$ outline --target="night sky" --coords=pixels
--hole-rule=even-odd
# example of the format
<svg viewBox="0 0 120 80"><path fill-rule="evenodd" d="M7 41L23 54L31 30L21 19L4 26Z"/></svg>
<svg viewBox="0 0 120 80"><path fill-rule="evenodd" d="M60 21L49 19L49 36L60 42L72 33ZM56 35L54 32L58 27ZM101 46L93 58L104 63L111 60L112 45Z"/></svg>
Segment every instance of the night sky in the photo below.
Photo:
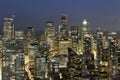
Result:
<svg viewBox="0 0 120 80"><path fill-rule="evenodd" d="M12 15L15 15L15 29L17 30L21 30L25 29L30 26L32 26L38 31L44 30L46 21L51 21L55 22L55 25L57 28L60 21L60 18L61 14L66 13L68 16L68 21L69 27L73 25L77 25L77 26L81 27L81 22L82 24L83 19L87 19L88 23L89 21L89 26L91 30L96 30L98 26L99 27L102 27L104 31L116 31L120 30L120 0L0 0L0 28L2 32L3 26L3 17L12 17Z"/></svg>

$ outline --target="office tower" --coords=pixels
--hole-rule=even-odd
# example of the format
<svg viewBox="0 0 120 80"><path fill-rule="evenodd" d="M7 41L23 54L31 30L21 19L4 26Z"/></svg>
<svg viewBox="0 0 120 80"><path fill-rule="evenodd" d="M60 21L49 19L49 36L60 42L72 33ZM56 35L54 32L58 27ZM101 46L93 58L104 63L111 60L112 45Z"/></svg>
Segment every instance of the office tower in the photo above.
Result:
<svg viewBox="0 0 120 80"><path fill-rule="evenodd" d="M48 67L47 56L40 56L38 57L39 56L35 57L35 77L38 79L44 79L45 80L46 79L48 75L47 76L48 71Z"/></svg>
<svg viewBox="0 0 120 80"><path fill-rule="evenodd" d="M106 66L106 68L109 66L105 65L104 64L104 63L108 63L109 53L109 42L107 36L103 36L101 45L103 46L100 48L102 51L101 55L100 53L100 58L101 62L100 60L100 65L102 65L102 67ZM104 68L103 67L102 72L106 71L105 72L108 70L103 70ZM98 46L99 46L99 45L98 44Z"/></svg>
<svg viewBox="0 0 120 80"><path fill-rule="evenodd" d="M100 74L98 75L100 75L100 79L105 78L105 80L108 76L108 75L109 65L108 67L109 60L108 60L110 56L109 55L109 50L108 43L109 45L108 40L108 39L102 31L101 28L98 28L97 31L97 60L98 62L97 67L99 70Z"/></svg>
<svg viewBox="0 0 120 80"><path fill-rule="evenodd" d="M108 61L109 55L108 51L109 53L108 48L108 41L106 37L105 35L104 37L104 34L101 28L99 27L97 30L97 60L95 61L97 61L96 65L98 69L99 67L101 74L99 75L102 75L102 73L105 73L105 77L107 74L106 73L108 70Z"/></svg>
<svg viewBox="0 0 120 80"><path fill-rule="evenodd" d="M33 27L28 27L26 33L26 37L24 39L24 43L25 51L25 55L28 55L30 48L29 50L29 45L35 41L35 31Z"/></svg>
<svg viewBox="0 0 120 80"><path fill-rule="evenodd" d="M50 46L51 49L49 50L53 50L54 46L55 34L55 30L54 23L52 22L46 22L46 26L45 31L46 40Z"/></svg>
<svg viewBox="0 0 120 80"><path fill-rule="evenodd" d="M105 57L103 55L105 55L105 53L104 53L106 50L103 49L103 38L104 38L104 35L102 29L100 27L97 29L97 34L96 34L96 45L97 45L97 59L96 59L96 64L95 64L97 67L96 67L97 69L99 68L100 69L100 66L101 68L103 67L101 66L103 61L106 61L106 60L103 60L104 57L106 59L106 56ZM103 52L104 51L104 52Z"/></svg>
<svg viewBox="0 0 120 80"><path fill-rule="evenodd" d="M14 38L14 19L10 18L4 18L4 40L10 40Z"/></svg>
<svg viewBox="0 0 120 80"><path fill-rule="evenodd" d="M24 55L25 59L25 69L28 75L29 80L30 79L34 79L35 75L35 60L36 56L40 55L39 49L39 45L38 42L35 37L35 32L33 27L29 27L27 31L27 36L25 38L24 48L25 50L25 57Z"/></svg>
<svg viewBox="0 0 120 80"><path fill-rule="evenodd" d="M91 50L93 49L91 49L92 47L92 36L87 34L84 36L84 42L83 40L84 44L84 53L83 51L84 60L83 60L85 64L86 65L88 70L92 71L93 70L88 68L93 65L94 65L94 56ZM93 66L93 68L94 68L94 67Z"/></svg>
<svg viewBox="0 0 120 80"><path fill-rule="evenodd" d="M87 54L91 54L92 51L91 50L92 42L91 35L86 34L85 36L84 34L84 42L83 40L84 44L84 52L83 53Z"/></svg>
<svg viewBox="0 0 120 80"><path fill-rule="evenodd" d="M67 14L62 14L61 18L60 29L60 33L63 39L66 39L67 37Z"/></svg>
<svg viewBox="0 0 120 80"><path fill-rule="evenodd" d="M82 23L81 34L81 38L82 36L83 38L84 34L88 34L89 32L88 25L88 23L85 18L84 21Z"/></svg>
<svg viewBox="0 0 120 80"><path fill-rule="evenodd" d="M47 55L50 55L49 52L50 47L47 42L40 42L40 46L39 44L40 48L39 46L40 53L39 51L40 54L35 57L35 71L34 69L35 73L35 77L41 79L46 79L48 75L47 76L48 72L48 65L49 59L48 58L49 56Z"/></svg>
<svg viewBox="0 0 120 80"><path fill-rule="evenodd" d="M80 56L81 55L79 55L70 48L68 48L68 62L67 66L68 66L66 74L67 74L67 78L69 78L65 80L79 80L81 76L81 66L82 60Z"/></svg>
<svg viewBox="0 0 120 80"><path fill-rule="evenodd" d="M88 34L89 36L88 23L85 18L83 22L82 22L81 35L80 33L81 43L80 41L81 47L81 51L83 52L84 51L83 46L84 48L84 42L83 44L84 40L84 36Z"/></svg>
<svg viewBox="0 0 120 80"><path fill-rule="evenodd" d="M27 30L27 35L26 35L28 40L31 41L33 41L35 37L35 31L33 27L28 27Z"/></svg>
<svg viewBox="0 0 120 80"><path fill-rule="evenodd" d="M34 61L36 56L40 55L39 49L39 45L38 42L34 42L30 44L28 48L29 48L28 54L29 58L30 61Z"/></svg>
<svg viewBox="0 0 120 80"><path fill-rule="evenodd" d="M72 49L76 52L78 52L78 46L79 34L79 30L78 26L72 26L71 29L71 33L72 45Z"/></svg>
<svg viewBox="0 0 120 80"><path fill-rule="evenodd" d="M46 42L40 42L40 46L39 44L40 48L39 47L40 51L40 55L45 56L43 55L48 56L49 55L50 47L50 45Z"/></svg>
<svg viewBox="0 0 120 80"><path fill-rule="evenodd" d="M4 46L3 45L2 60L2 66L3 64L2 69L2 79L5 80L24 80L25 79L24 72L25 68L24 70L24 52L23 43L21 42L10 41L8 42L3 42Z"/></svg>
<svg viewBox="0 0 120 80"><path fill-rule="evenodd" d="M55 36L55 31L54 22L46 22L45 34L48 38L49 37L53 39Z"/></svg>
<svg viewBox="0 0 120 80"><path fill-rule="evenodd" d="M112 35L108 37L109 41L109 49L108 47L109 51L109 59L108 57L109 61L109 71L110 75L116 75L117 73L117 58L118 56L116 51L117 49L116 41L116 37L115 36L117 35L113 35L112 33Z"/></svg>
<svg viewBox="0 0 120 80"><path fill-rule="evenodd" d="M53 80L60 80L59 73L59 62L58 64L55 60L51 60L51 61L48 66L49 66L49 80L51 78ZM55 75L52 75L53 74Z"/></svg>
<svg viewBox="0 0 120 80"><path fill-rule="evenodd" d="M100 60L101 59L101 55L103 52L102 53L103 49L103 35L104 35L100 27L99 29L98 27L97 32L97 59Z"/></svg>
<svg viewBox="0 0 120 80"><path fill-rule="evenodd" d="M30 44L30 41L27 45L29 46L26 46L28 50L26 55L24 56L25 58L25 67L27 74L28 72L28 77L29 79L33 79L35 75L35 60L36 56L39 56L40 55L39 46L38 42L36 41L32 42ZM25 50L26 50L26 49L25 48Z"/></svg>
<svg viewBox="0 0 120 80"><path fill-rule="evenodd" d="M103 51L100 53L100 58L98 59L98 62L99 64L98 64L99 72L101 73L99 74L100 75L100 79L104 78L104 79L107 79L108 78L108 74L109 72L108 71L109 71L109 57L111 56L109 55L109 46L108 46L109 43L108 43L108 38L105 36L102 37L102 41L101 44L99 44L98 46L101 46L99 47L100 50L99 51ZM100 48L101 47L101 48Z"/></svg>

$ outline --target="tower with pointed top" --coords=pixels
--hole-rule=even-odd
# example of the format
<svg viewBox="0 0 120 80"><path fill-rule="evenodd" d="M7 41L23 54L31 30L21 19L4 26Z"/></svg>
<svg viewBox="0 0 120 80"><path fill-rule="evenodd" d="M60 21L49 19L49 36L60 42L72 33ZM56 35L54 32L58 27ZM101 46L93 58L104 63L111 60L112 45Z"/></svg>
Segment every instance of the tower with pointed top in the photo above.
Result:
<svg viewBox="0 0 120 80"><path fill-rule="evenodd" d="M82 31L83 35L88 33L88 23L85 18L84 21L82 23Z"/></svg>
<svg viewBox="0 0 120 80"><path fill-rule="evenodd" d="M82 23L81 34L80 35L81 41L80 45L81 43L81 50L83 53L84 48L83 50L84 44L84 38L86 34L87 36L89 32L88 27L88 23L86 19L84 19L84 21Z"/></svg>

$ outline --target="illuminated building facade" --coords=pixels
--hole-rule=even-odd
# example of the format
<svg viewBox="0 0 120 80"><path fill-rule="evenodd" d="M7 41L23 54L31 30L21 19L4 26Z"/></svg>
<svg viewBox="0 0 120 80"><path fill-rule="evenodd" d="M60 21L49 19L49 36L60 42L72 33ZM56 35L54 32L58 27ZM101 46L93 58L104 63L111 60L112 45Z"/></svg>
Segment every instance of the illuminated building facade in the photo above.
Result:
<svg viewBox="0 0 120 80"><path fill-rule="evenodd" d="M54 47L55 35L55 30L54 23L52 22L46 22L46 26L45 31L46 40L50 46L51 49L55 48Z"/></svg>
<svg viewBox="0 0 120 80"><path fill-rule="evenodd" d="M90 35L89 34L88 30L89 32L88 27L88 23L85 18L83 22L82 22L81 35L80 33L81 42L80 40L81 47L81 51L84 52L83 46L84 48L84 42L83 44L84 40L84 36L86 35Z"/></svg>
<svg viewBox="0 0 120 80"><path fill-rule="evenodd" d="M67 14L62 14L61 19L61 23L59 27L61 27L59 29L61 30L59 30L61 35L63 39L66 39L67 37Z"/></svg>
<svg viewBox="0 0 120 80"><path fill-rule="evenodd" d="M36 57L35 60L35 77L39 79L46 79L48 75L47 76L48 70L48 66L47 62L48 64L47 60L47 56L43 56L39 57Z"/></svg>
<svg viewBox="0 0 120 80"><path fill-rule="evenodd" d="M19 42L11 41L7 42L2 43L4 44L3 48L2 57L2 66L3 64L2 69L2 79L5 80L24 80L25 79L24 72L25 68L24 67L24 52L23 43Z"/></svg>
<svg viewBox="0 0 120 80"><path fill-rule="evenodd" d="M28 54L29 58L30 61L34 61L36 56L40 55L39 48L39 46L37 42L33 42L35 43L31 43L29 46L29 50Z"/></svg>
<svg viewBox="0 0 120 80"><path fill-rule="evenodd" d="M67 48L70 47L71 47L71 41L69 40L61 40L61 42L60 40L58 44L60 45L58 45L59 49L59 54L68 54L68 52Z"/></svg>
<svg viewBox="0 0 120 80"><path fill-rule="evenodd" d="M79 34L79 30L78 26L72 26L71 29L71 33L72 45L72 49L77 52L78 52L78 46Z"/></svg>
<svg viewBox="0 0 120 80"><path fill-rule="evenodd" d="M80 79L81 75L81 69L82 71L81 66L82 61L80 60L83 60L79 57L81 56L79 55L74 51L70 48L68 48L68 62L67 67L68 65L67 69L67 73L66 71L67 76L67 80L76 80Z"/></svg>
<svg viewBox="0 0 120 80"><path fill-rule="evenodd" d="M28 41L33 42L35 37L35 32L34 27L28 27L27 30L27 35L26 36Z"/></svg>
<svg viewBox="0 0 120 80"><path fill-rule="evenodd" d="M14 19L10 18L4 18L4 39L6 40L10 40L14 38Z"/></svg>
<svg viewBox="0 0 120 80"><path fill-rule="evenodd" d="M58 33L55 29L55 27L53 22L46 22L45 31L45 33L38 35L37 36L33 27L28 27L26 31L27 32L19 31L15 31L15 36L14 33L14 20L11 18L4 18L4 33L3 38L1 35L0 38L0 43L1 63L0 67L2 68L2 75L1 75L3 80L115 80L112 78L114 78L120 74L120 35L114 32L108 34L107 32L106 34L100 29L102 28L98 28L97 32L93 33L89 31L89 24L85 19L82 23L82 26L80 32L78 26L71 26L70 30L68 30L67 19L67 14L62 14ZM68 34L69 31L69 36Z"/></svg>
<svg viewBox="0 0 120 80"><path fill-rule="evenodd" d="M28 55L29 53L30 48L29 48L32 43L34 43L35 37L35 31L33 27L28 27L27 30L27 32L25 36L27 36L23 39L25 39L24 42L25 51L25 55Z"/></svg>
<svg viewBox="0 0 120 80"><path fill-rule="evenodd" d="M104 35L102 31L101 32L101 28L98 28L97 33L97 59L100 60L101 59L101 55L103 52L103 35Z"/></svg>
<svg viewBox="0 0 120 80"><path fill-rule="evenodd" d="M116 75L117 73L117 55L118 57L116 50L117 48L115 34L113 38L113 36L109 37L109 56L110 54L109 60L110 58L109 63L109 67L110 65L109 71L111 72L108 72L112 74L110 75Z"/></svg>
<svg viewBox="0 0 120 80"><path fill-rule="evenodd" d="M88 23L85 18L83 22L82 22L81 35L81 39L84 38L84 35L89 33L88 24Z"/></svg>

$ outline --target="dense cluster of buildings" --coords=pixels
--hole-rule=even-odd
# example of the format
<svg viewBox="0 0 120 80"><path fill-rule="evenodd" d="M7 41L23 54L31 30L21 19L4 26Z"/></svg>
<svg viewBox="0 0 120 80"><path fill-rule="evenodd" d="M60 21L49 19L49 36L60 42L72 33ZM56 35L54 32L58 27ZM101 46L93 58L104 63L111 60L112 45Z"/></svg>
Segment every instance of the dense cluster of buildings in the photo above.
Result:
<svg viewBox="0 0 120 80"><path fill-rule="evenodd" d="M36 35L34 27L28 27L26 31L16 31L14 28L14 19L12 18L4 18L3 34L1 34L0 39L0 59L1 63L0 68L1 71L0 76L1 80L116 80L120 79L120 35L116 32L103 32L101 28L98 28L94 33L90 31L88 22L85 19L79 28L79 26L71 26L68 30L67 16L68 15L65 14L61 15L61 20L59 25L58 30L56 28L54 24L54 22L46 22L46 24L44 34Z"/></svg>

